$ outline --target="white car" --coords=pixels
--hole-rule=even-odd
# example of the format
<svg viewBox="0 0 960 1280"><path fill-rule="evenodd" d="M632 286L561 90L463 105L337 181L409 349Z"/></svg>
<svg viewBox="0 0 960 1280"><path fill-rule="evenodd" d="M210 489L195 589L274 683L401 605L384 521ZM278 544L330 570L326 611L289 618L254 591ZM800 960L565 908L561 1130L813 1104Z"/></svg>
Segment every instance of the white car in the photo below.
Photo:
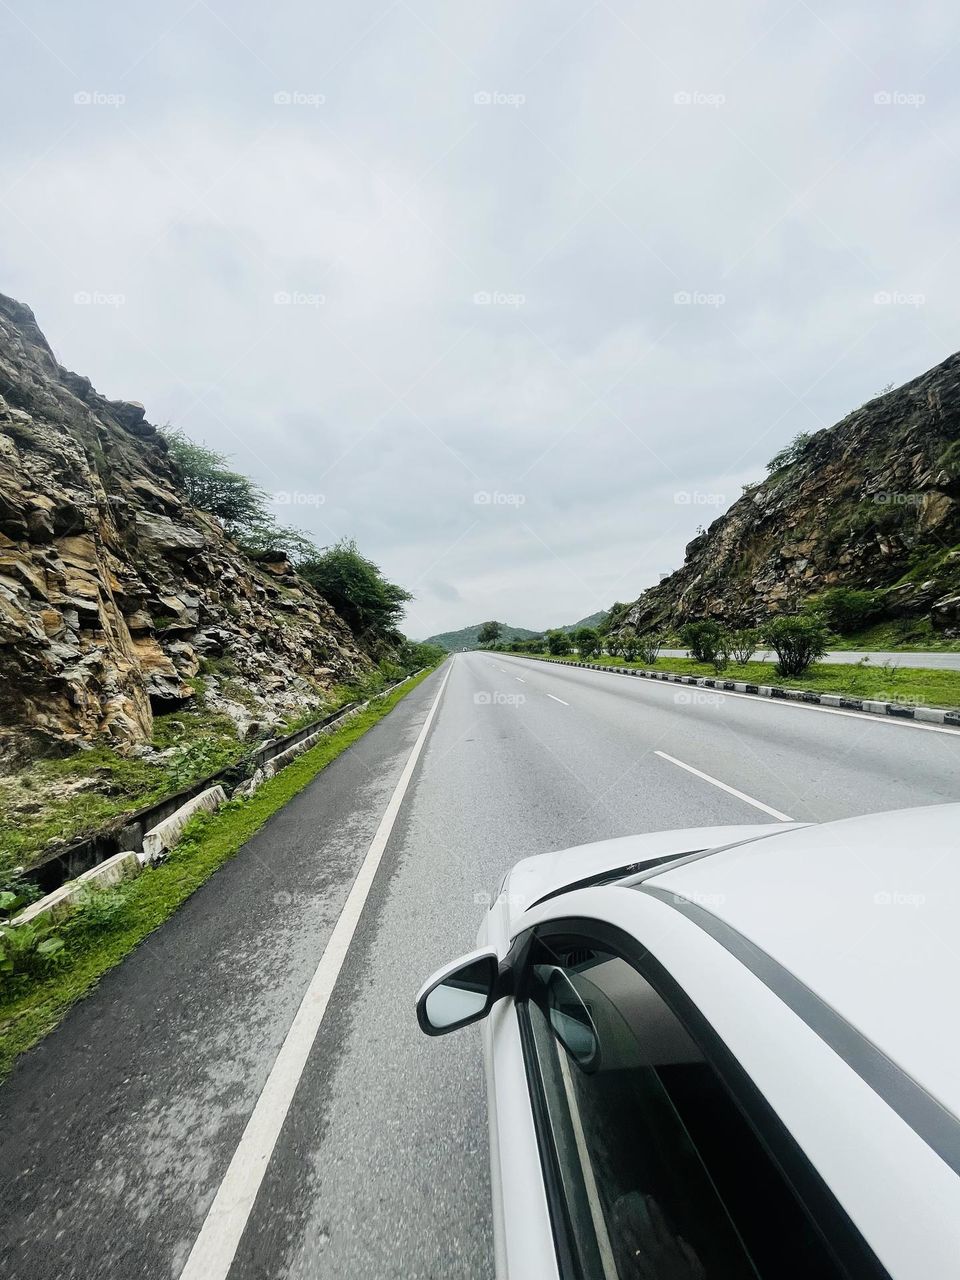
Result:
<svg viewBox="0 0 960 1280"><path fill-rule="evenodd" d="M960 1270L960 804L811 825L783 824L675 831L609 841L521 861L508 875L481 928L478 949L432 976L417 998L419 1025L434 1036L481 1019L487 1078L497 1275L503 1280L698 1280L733 1277L821 1280L834 1277L957 1280Z"/></svg>

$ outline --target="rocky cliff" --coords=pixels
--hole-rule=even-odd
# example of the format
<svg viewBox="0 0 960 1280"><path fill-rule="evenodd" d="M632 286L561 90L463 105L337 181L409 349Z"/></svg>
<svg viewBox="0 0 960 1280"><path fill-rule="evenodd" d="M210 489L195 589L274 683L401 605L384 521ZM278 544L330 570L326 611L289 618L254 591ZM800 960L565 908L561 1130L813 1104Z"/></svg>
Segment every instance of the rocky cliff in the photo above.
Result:
<svg viewBox="0 0 960 1280"><path fill-rule="evenodd" d="M956 354L920 377L863 405L836 425L813 435L791 463L745 491L732 507L686 547L684 566L641 595L624 618L643 630L674 627L694 618L711 617L736 625L758 622L772 613L796 609L809 598L835 586L879 589L882 612L890 617L928 617L948 635L960 635L960 354Z"/></svg>
<svg viewBox="0 0 960 1280"><path fill-rule="evenodd" d="M369 666L346 626L325 601L295 576L281 554L255 564L229 542L218 522L187 505L162 435L146 421L142 405L105 399L86 379L60 367L28 308L0 294L0 755L105 742L132 752L150 740L153 714L182 706L193 698L200 669L230 673L206 679L206 706L231 715L245 733L253 721L267 727L320 706L324 691Z"/></svg>

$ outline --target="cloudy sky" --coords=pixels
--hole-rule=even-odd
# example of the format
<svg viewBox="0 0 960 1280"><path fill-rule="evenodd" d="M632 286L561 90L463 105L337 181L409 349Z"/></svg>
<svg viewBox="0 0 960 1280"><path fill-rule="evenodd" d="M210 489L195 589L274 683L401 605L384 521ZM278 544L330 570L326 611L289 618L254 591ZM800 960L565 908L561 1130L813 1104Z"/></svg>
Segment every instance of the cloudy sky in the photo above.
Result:
<svg viewBox="0 0 960 1280"><path fill-rule="evenodd" d="M276 514L328 543L346 534L417 597L405 625L414 637L492 617L536 628L570 621L639 592L682 561L683 547L796 432L829 425L886 385L910 379L957 348L960 271L960 20L949 2L683 0L670 6L614 0L455 4L419 0L126 2L2 0L0 24L4 61L0 191L0 289L31 305L62 363L89 376L104 394L143 401L149 415L225 452L277 498Z"/></svg>

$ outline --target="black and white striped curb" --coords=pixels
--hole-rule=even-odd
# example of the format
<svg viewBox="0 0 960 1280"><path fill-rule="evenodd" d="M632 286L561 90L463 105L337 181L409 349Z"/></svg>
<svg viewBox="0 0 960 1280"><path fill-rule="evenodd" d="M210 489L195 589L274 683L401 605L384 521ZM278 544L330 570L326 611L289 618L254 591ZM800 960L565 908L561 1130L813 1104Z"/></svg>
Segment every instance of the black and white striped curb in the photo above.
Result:
<svg viewBox="0 0 960 1280"><path fill-rule="evenodd" d="M731 680L718 677L698 677L671 672L597 664L570 660L522 655L511 655L563 665L702 688L812 704L907 720L960 727L960 710L935 708L906 703L853 698L838 694L825 693Z"/></svg>

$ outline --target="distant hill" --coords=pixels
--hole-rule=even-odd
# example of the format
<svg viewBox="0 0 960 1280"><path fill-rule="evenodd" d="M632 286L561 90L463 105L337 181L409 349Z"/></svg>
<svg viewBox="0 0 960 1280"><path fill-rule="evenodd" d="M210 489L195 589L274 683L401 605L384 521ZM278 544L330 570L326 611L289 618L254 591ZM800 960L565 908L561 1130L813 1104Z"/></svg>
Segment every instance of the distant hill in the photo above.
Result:
<svg viewBox="0 0 960 1280"><path fill-rule="evenodd" d="M450 651L478 647L478 635L483 623L478 623L458 630L434 635L427 638L426 643L436 644ZM543 633L527 629L502 624L501 641L509 641L515 639L528 639Z"/></svg>
<svg viewBox="0 0 960 1280"><path fill-rule="evenodd" d="M960 635L960 356L958 352L921 376L862 405L836 425L796 439L769 464L769 476L747 489L733 505L687 545L683 566L642 594L623 616L639 630L669 632L688 621L707 617L732 625L754 624L777 612L791 612L832 587L869 591L874 620L927 618L948 636Z"/></svg>
<svg viewBox="0 0 960 1280"><path fill-rule="evenodd" d="M607 618L607 611L601 610L582 619L572 624L561 626L556 629L571 634L583 627L598 628Z"/></svg>

